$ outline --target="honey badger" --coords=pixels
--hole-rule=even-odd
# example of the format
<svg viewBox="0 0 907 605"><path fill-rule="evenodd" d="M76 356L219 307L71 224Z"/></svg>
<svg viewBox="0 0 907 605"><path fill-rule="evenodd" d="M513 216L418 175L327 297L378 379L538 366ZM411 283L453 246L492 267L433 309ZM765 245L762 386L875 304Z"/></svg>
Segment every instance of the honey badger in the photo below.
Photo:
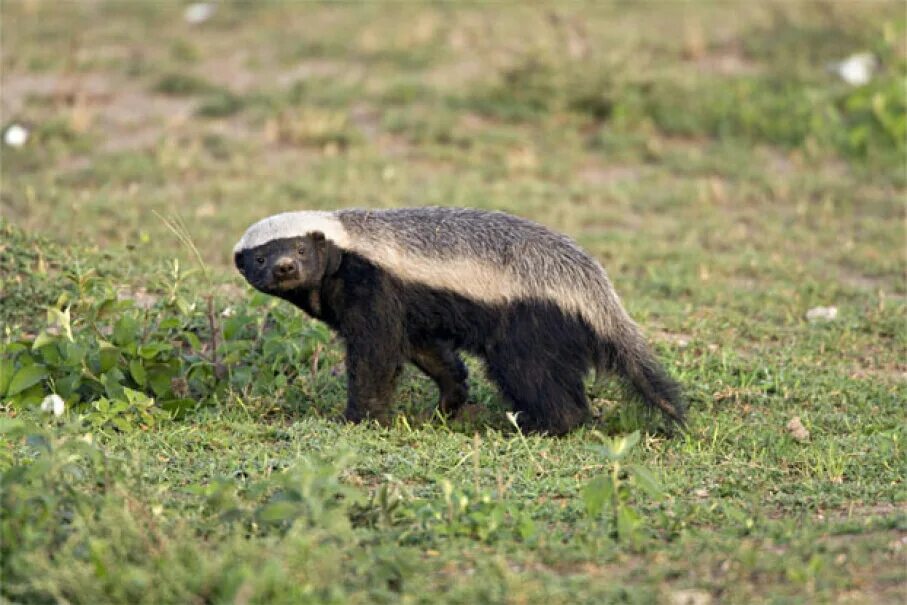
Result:
<svg viewBox="0 0 907 605"><path fill-rule="evenodd" d="M356 422L368 417L386 421L395 387L404 362L412 362L439 386L441 411L451 415L467 401L467 370L457 351L466 351L484 359L489 375L517 411L522 427L559 436L585 421L589 408L582 380L590 369L616 371L646 403L661 410L670 420L682 424L685 412L678 385L662 369L624 308L602 266L567 237L528 220L498 212L450 208L409 208L384 210L347 209L331 212L313 211L289 212L268 217L250 226L234 248L235 265L249 283L262 292L285 299L336 330L346 343L348 383L347 419Z"/></svg>

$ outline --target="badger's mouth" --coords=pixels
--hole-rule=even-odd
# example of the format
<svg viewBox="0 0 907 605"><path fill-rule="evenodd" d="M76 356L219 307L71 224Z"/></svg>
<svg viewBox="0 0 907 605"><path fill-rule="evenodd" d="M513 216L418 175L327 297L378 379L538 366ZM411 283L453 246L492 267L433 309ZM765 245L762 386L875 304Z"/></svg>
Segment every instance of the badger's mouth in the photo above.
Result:
<svg viewBox="0 0 907 605"><path fill-rule="evenodd" d="M304 286L305 282L302 279L298 278L285 278L272 280L271 287L274 291L284 292L298 289Z"/></svg>

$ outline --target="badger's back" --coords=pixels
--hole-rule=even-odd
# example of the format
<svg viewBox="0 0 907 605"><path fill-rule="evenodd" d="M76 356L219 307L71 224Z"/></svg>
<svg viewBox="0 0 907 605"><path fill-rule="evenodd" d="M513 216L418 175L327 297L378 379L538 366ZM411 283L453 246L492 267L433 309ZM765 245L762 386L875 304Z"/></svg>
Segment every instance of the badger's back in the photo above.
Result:
<svg viewBox="0 0 907 605"><path fill-rule="evenodd" d="M408 208L384 210L342 210L335 213L348 238L346 246L384 267L403 279L458 293L479 301L498 304L518 300L536 300L553 302L567 312L578 315L600 335L610 335L616 318L619 324L628 320L602 266L567 237L534 222L500 212L453 208Z"/></svg>
<svg viewBox="0 0 907 605"><path fill-rule="evenodd" d="M479 302L501 304L516 301L537 301L554 303L566 313L578 316L602 338L616 337L615 331L635 330L635 326L625 312L603 268L569 238L531 221L504 213L471 209L431 207L378 210L348 209L333 212L313 211L292 212L270 216L251 226L236 245L235 251L250 249L276 239L300 236L318 230L341 248L357 253L400 279L455 293Z"/></svg>

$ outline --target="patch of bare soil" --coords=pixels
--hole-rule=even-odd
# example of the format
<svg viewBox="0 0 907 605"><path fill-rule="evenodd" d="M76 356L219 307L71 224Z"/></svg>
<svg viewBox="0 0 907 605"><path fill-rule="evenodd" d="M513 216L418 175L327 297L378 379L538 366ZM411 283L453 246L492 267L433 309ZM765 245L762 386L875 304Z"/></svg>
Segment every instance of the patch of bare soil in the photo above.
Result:
<svg viewBox="0 0 907 605"><path fill-rule="evenodd" d="M736 52L708 53L696 58L693 62L696 67L700 72L710 74L715 74L723 76L735 76L756 74L761 71L761 67L756 63Z"/></svg>
<svg viewBox="0 0 907 605"><path fill-rule="evenodd" d="M209 81L239 94L256 91L286 88L298 82L313 78L337 77L350 78L362 77L364 71L361 66L339 60L305 58L285 67L275 59L257 60L248 50L238 49L231 52L216 53L202 61L194 71Z"/></svg>
<svg viewBox="0 0 907 605"><path fill-rule="evenodd" d="M859 367L854 369L848 376L852 379L876 379L887 380L894 383L898 382L907 384L907 364L896 364L891 367L883 368L871 368Z"/></svg>
<svg viewBox="0 0 907 605"><path fill-rule="evenodd" d="M487 78L488 70L487 64L477 59L467 59L441 65L434 67L426 72L423 77L424 82L442 91L456 91L472 85L483 78Z"/></svg>
<svg viewBox="0 0 907 605"><path fill-rule="evenodd" d="M314 78L319 78L332 77L345 72L349 72L351 67L349 63L336 60L324 59L307 59L297 63L291 67L277 72L273 78L277 85L283 87L289 86L299 81Z"/></svg>
<svg viewBox="0 0 907 605"><path fill-rule="evenodd" d="M823 518L831 520L840 520L853 518L884 517L894 515L907 514L907 502L890 503L892 502L872 503L856 502L848 506L837 509L824 511L820 513Z"/></svg>
<svg viewBox="0 0 907 605"><path fill-rule="evenodd" d="M898 284L893 280L883 278L874 276L868 276L853 270L842 268L840 278L841 281L847 285L856 289L870 291L877 293L881 292L884 298L902 302L906 297L902 294L894 292Z"/></svg>
<svg viewBox="0 0 907 605"><path fill-rule="evenodd" d="M598 164L587 164L579 169L577 176L578 180L586 184L596 186L606 186L621 182L633 182L638 181L641 177L642 169L638 166L623 166L619 165L611 166L606 166Z"/></svg>
<svg viewBox="0 0 907 605"><path fill-rule="evenodd" d="M120 88L107 104L96 109L98 119L97 128L103 135L103 143L102 148L106 151L119 151L149 148L158 142L164 132L179 132L192 116L195 103L190 99L168 97L150 94L143 90L132 88Z"/></svg>
<svg viewBox="0 0 907 605"><path fill-rule="evenodd" d="M192 117L193 101L152 94L143 88L143 83L133 80L119 79L103 73L82 73L74 75L17 73L4 73L0 103L5 121L15 116L31 122L62 117L74 131L96 133L102 140L102 149L110 151L146 148L157 142L164 129L178 127Z"/></svg>

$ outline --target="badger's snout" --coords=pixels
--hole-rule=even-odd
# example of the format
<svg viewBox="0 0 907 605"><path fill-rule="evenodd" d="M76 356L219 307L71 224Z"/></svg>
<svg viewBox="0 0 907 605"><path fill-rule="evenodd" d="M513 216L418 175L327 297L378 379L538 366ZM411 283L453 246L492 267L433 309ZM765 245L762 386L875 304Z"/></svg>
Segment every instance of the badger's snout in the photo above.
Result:
<svg viewBox="0 0 907 605"><path fill-rule="evenodd" d="M295 260L289 257L281 257L276 260L273 265L272 274L275 280L279 282L287 280L296 279L299 277L299 272L297 264Z"/></svg>

